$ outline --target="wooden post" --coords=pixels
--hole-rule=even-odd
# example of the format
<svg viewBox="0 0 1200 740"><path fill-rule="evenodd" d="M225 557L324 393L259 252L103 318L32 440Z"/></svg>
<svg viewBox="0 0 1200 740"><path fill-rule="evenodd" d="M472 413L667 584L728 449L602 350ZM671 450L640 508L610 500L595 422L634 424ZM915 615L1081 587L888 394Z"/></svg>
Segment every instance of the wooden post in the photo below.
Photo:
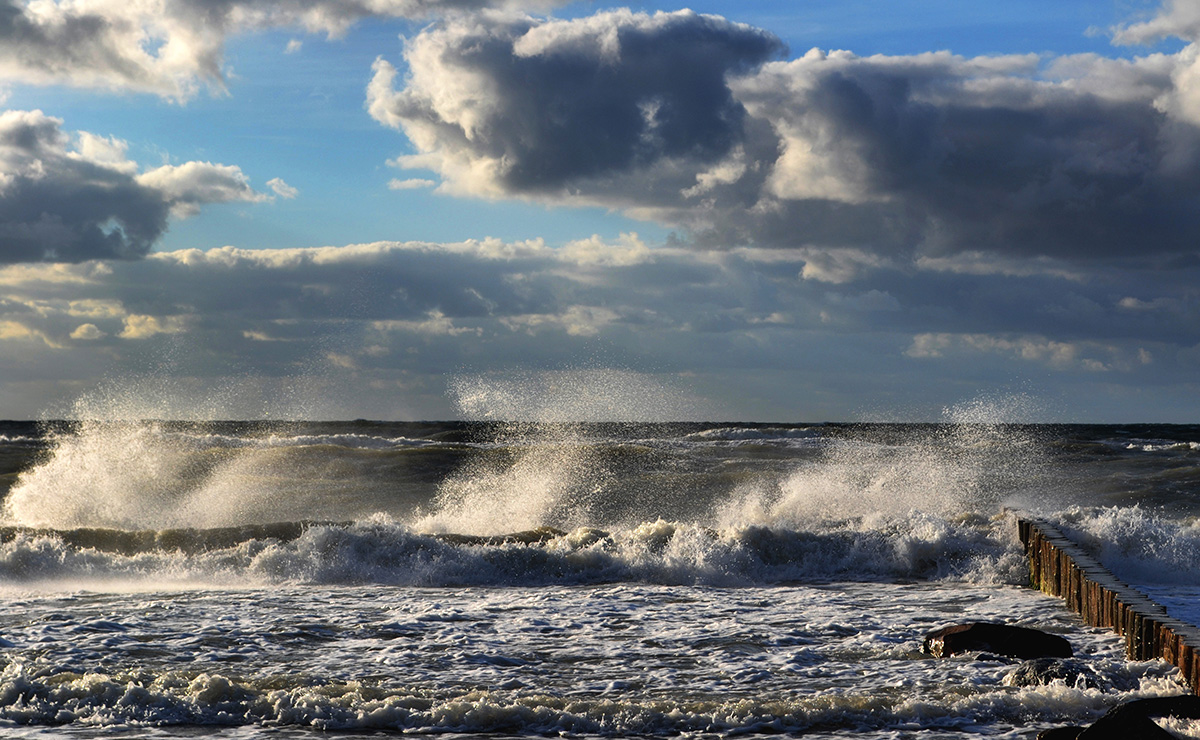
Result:
<svg viewBox="0 0 1200 740"><path fill-rule="evenodd" d="M1171 618L1163 607L1118 580L1098 562L1051 525L1031 519L1018 519L1018 533L1028 558L1031 585L1047 594L1057 596L1088 625L1108 628L1124 638L1127 656L1135 660L1162 659L1178 667L1183 681L1194 694L1200 694L1200 629Z"/></svg>

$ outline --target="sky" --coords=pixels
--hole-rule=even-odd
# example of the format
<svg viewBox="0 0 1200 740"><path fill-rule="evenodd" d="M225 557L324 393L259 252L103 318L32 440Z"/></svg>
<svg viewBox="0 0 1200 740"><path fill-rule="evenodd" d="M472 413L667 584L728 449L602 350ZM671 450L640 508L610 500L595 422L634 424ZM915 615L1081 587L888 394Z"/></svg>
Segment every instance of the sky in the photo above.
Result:
<svg viewBox="0 0 1200 740"><path fill-rule="evenodd" d="M709 0L687 7L655 1L619 5L533 0L0 0L0 418L40 418L77 414L174 418L323 418L426 419L557 414L585 418L813 421L981 419L1086 422L1198 422L1200 390L1200 0L1073 0L964 3L959 0Z"/></svg>

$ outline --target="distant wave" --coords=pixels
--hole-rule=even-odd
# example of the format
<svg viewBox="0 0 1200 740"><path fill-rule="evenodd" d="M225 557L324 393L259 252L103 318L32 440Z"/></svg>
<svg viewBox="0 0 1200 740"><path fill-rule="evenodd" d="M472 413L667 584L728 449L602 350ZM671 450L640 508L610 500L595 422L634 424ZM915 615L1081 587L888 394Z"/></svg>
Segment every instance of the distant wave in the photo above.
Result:
<svg viewBox="0 0 1200 740"><path fill-rule="evenodd" d="M0 444L5 445L22 445L35 444L39 445L43 444L43 440L37 437L22 435L6 435L0 434Z"/></svg>
<svg viewBox="0 0 1200 740"><path fill-rule="evenodd" d="M1184 442L1165 440L1154 440L1148 441L1139 440L1126 443L1123 448L1130 451L1157 452L1189 452L1200 451L1200 442L1188 441Z"/></svg>
<svg viewBox="0 0 1200 740"><path fill-rule="evenodd" d="M707 442L717 441L738 442L750 441L755 442L775 441L790 442L812 440L818 440L822 438L821 426L789 427L725 426L700 431L687 435L687 439L699 440Z"/></svg>

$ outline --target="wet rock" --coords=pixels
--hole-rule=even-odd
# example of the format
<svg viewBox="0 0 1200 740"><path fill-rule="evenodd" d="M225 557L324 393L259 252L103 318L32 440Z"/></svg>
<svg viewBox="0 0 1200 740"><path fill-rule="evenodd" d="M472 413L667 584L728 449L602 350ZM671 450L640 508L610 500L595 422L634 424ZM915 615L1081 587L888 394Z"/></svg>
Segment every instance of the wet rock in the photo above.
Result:
<svg viewBox="0 0 1200 740"><path fill-rule="evenodd" d="M1073 651L1069 642L1063 637L1033 629L994 623L975 622L949 626L926 634L923 645L923 652L939 658L967 652L985 652L1027 660L1042 657L1072 658Z"/></svg>
<svg viewBox="0 0 1200 740"><path fill-rule="evenodd" d="M1085 665L1075 660L1050 657L1026 660L1003 678L1004 685L1016 687L1046 685L1060 679L1068 686L1080 688L1102 688L1104 682L1097 674Z"/></svg>
<svg viewBox="0 0 1200 740"><path fill-rule="evenodd" d="M1156 724L1153 718L1170 717L1186 719L1200 719L1200 697L1189 695L1173 697L1164 697L1136 700L1116 706L1077 736L1078 740L1167 740L1177 737Z"/></svg>

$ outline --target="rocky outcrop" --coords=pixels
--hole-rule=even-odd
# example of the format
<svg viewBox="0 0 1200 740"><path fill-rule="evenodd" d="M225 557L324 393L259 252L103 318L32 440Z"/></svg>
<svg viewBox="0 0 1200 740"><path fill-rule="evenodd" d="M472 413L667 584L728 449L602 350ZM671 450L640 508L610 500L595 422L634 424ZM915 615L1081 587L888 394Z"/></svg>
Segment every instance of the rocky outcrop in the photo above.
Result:
<svg viewBox="0 0 1200 740"><path fill-rule="evenodd" d="M987 622L973 622L949 626L926 634L923 644L923 652L939 658L962 653L983 652L1026 660L1044 657L1068 658L1073 656L1071 645L1065 638L1034 629Z"/></svg>
<svg viewBox="0 0 1200 740"><path fill-rule="evenodd" d="M1200 697L1188 695L1186 696L1164 697L1137 700L1118 705L1109 711L1089 727L1062 727L1039 732L1038 740L1173 740L1177 736L1163 729L1154 720L1158 718L1200 719Z"/></svg>
<svg viewBox="0 0 1200 740"><path fill-rule="evenodd" d="M1091 669L1079 661L1068 659L1048 657L1026 660L1003 678L1004 685L1016 687L1046 685L1058 680L1063 681L1067 686L1081 688L1103 688L1105 682Z"/></svg>

